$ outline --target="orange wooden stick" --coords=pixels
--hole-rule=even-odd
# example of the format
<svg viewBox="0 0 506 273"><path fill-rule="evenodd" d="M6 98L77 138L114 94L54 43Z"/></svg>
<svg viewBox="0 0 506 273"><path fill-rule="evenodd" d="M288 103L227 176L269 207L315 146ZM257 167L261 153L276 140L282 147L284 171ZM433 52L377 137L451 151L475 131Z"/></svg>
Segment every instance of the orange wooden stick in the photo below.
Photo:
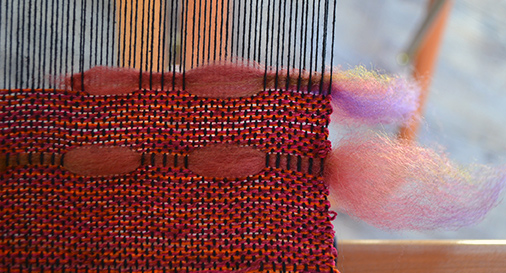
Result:
<svg viewBox="0 0 506 273"><path fill-rule="evenodd" d="M453 4L453 0L447 0L430 27L427 31L423 40L421 43L419 48L415 55L414 62L413 61L414 67L413 77L418 81L421 86L421 93L419 98L420 104L415 115L415 118L406 125L400 128L399 137L408 140L415 140L419 127L420 122L419 117L421 117L424 110L433 74L445 27ZM429 5L433 5L435 1L431 0Z"/></svg>

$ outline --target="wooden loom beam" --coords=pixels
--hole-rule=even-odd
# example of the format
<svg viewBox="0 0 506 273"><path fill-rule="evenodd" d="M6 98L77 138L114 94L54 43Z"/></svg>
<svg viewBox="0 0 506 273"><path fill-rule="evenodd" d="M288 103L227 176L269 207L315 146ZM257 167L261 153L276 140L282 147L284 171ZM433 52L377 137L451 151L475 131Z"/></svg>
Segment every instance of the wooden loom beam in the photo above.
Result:
<svg viewBox="0 0 506 273"><path fill-rule="evenodd" d="M169 20L178 28L174 29L166 22L161 22L164 18L163 13L176 8L166 1L160 0L140 0L136 1L124 0L116 0L116 16L118 24L117 31L119 35L120 58L119 62L123 66L144 70L160 71L169 65L169 53L173 58L172 62L187 69L218 59L222 59L226 56L230 57L229 49L230 41L226 39L227 26L229 13L228 0L183 0L178 3L177 14L167 14L164 19ZM157 33L164 33L175 41L171 48L166 42L164 48L161 40L165 38ZM170 19L170 16L178 17ZM177 34L171 33L176 30ZM162 13L158 12L163 9Z"/></svg>

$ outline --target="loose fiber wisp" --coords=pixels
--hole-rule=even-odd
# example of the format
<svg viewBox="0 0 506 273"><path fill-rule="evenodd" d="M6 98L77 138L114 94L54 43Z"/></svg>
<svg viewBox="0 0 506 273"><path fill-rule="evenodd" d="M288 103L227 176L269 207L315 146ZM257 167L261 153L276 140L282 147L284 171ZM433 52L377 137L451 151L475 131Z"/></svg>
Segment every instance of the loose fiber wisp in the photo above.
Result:
<svg viewBox="0 0 506 273"><path fill-rule="evenodd" d="M418 100L419 88L417 84L409 81L401 77L382 74L375 71L369 70L362 66L359 66L353 69L344 71L338 71L332 74L332 102L336 105L334 117L338 117L342 121L350 120L356 122L368 124L387 123L402 123L408 121L412 116L418 106Z"/></svg>
<svg viewBox="0 0 506 273"><path fill-rule="evenodd" d="M450 161L446 156L435 150L418 146L412 143L372 134L351 137L340 142L327 157L325 178L339 210L365 221L374 226L394 230L414 230L455 229L475 223L483 219L486 213L498 203L506 182L506 169L495 169L481 165L474 165L463 168Z"/></svg>

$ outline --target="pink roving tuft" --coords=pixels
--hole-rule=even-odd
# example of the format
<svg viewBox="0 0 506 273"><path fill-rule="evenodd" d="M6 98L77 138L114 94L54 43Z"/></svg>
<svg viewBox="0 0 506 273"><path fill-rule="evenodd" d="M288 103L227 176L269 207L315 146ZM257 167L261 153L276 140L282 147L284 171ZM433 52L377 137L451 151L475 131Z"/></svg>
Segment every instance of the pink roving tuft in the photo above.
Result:
<svg viewBox="0 0 506 273"><path fill-rule="evenodd" d="M68 171L85 176L109 176L128 173L133 171L141 165L141 154L138 153L126 147L118 146L108 146L90 145L88 146L79 146L71 150L65 154L63 165Z"/></svg>
<svg viewBox="0 0 506 273"><path fill-rule="evenodd" d="M241 146L234 144L219 143L221 144L212 144L193 150L188 157L188 168L195 173L204 177L225 178L231 179L242 178L260 173L265 167L265 160L266 156L265 152L256 149L250 146Z"/></svg>
<svg viewBox="0 0 506 273"><path fill-rule="evenodd" d="M203 97L222 98L245 97L258 93L264 89L265 76L265 70L245 64L225 62L220 63L212 64L195 68L186 72L185 77L185 90L191 94Z"/></svg>
<svg viewBox="0 0 506 273"><path fill-rule="evenodd" d="M162 89L162 76L164 87L172 87L174 83L176 88L181 88L182 84L181 75L177 73L165 72L163 74L158 72L144 72L131 68L103 66L96 66L82 73L75 74L65 77L64 88L78 91L82 91L92 95L113 95L126 94L141 89Z"/></svg>
<svg viewBox="0 0 506 273"><path fill-rule="evenodd" d="M335 117L342 119L368 124L389 123L405 123L412 117L418 106L418 100L420 89L416 83L407 80L400 77L396 77L380 74L376 72L366 70L364 67L360 66L351 70L334 72L332 76L332 102L337 106L335 110Z"/></svg>
<svg viewBox="0 0 506 273"><path fill-rule="evenodd" d="M284 68L277 71L275 70L269 70L267 74L267 88L284 88L292 90L309 91L315 93L320 93L319 91L323 91L322 93L328 93L326 92L329 88L330 74L324 76L322 84L322 78L321 73L315 72L311 73L305 70L295 69L288 69Z"/></svg>
<svg viewBox="0 0 506 273"><path fill-rule="evenodd" d="M314 92L318 92L323 87L322 94L326 94L331 82L332 103L336 106L334 110L334 117L338 116L342 123L350 120L368 124L385 123L398 123L407 121L416 110L419 90L415 84L401 78L382 75L375 72L369 71L362 67L347 71L339 71L332 74L310 73L304 70L290 69L281 69L277 71L271 68L264 68L253 63L224 61L209 64L187 71L184 76L180 73L141 72L132 68L97 66L84 72L65 77L64 88L85 92L92 95L110 95L127 94L140 89L163 89L168 88L183 89L192 94L200 97L223 98L245 97L253 95L263 90L277 88Z"/></svg>
<svg viewBox="0 0 506 273"><path fill-rule="evenodd" d="M413 230L455 229L475 223L483 219L486 213L497 204L506 183L506 170L498 170L480 165L473 165L466 169L459 168L444 156L433 150L417 146L411 143L390 139L384 136L354 137L344 141L330 153L326 161L326 171L325 178L339 210L365 221L371 225L385 229L398 230L404 229Z"/></svg>

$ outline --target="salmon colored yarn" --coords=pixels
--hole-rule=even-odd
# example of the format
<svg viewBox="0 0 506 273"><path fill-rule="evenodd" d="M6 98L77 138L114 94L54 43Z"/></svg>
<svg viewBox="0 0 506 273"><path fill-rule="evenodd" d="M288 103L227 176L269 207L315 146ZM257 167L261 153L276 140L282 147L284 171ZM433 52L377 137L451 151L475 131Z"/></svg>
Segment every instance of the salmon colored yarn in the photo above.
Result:
<svg viewBox="0 0 506 273"><path fill-rule="evenodd" d="M339 210L356 217L380 228L396 230L412 230L455 229L473 224L483 219L486 213L497 204L506 184L506 169L496 169L481 165L475 165L464 168L452 162L440 151L422 147L410 142L397 140L381 135L356 135L340 142L329 155L326 161L326 170L325 179Z"/></svg>

